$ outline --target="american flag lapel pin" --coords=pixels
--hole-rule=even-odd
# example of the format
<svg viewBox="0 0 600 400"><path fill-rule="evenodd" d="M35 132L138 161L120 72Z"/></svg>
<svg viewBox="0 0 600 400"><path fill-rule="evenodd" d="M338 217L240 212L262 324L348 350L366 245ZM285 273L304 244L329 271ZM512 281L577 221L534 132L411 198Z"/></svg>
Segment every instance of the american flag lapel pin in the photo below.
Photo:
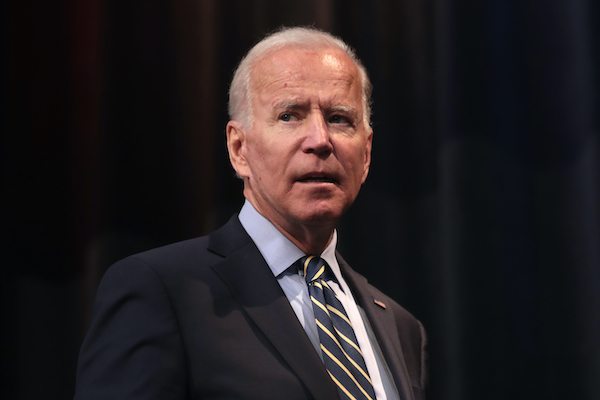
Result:
<svg viewBox="0 0 600 400"><path fill-rule="evenodd" d="M385 302L384 304L383 302L376 299L373 299L374 303L379 306L383 308L383 309L387 309L386 308Z"/></svg>

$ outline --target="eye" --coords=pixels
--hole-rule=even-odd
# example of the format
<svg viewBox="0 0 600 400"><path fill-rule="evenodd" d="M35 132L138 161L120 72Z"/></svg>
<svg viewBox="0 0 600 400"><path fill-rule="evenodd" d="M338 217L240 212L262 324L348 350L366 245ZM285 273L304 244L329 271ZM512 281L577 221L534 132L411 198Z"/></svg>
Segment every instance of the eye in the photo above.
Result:
<svg viewBox="0 0 600 400"><path fill-rule="evenodd" d="M279 119L285 122L287 122L291 121L295 119L294 115L290 113L285 113L280 115Z"/></svg>
<svg viewBox="0 0 600 400"><path fill-rule="evenodd" d="M329 123L336 124L349 124L350 122L349 118L346 117L341 115L334 115L329 118Z"/></svg>

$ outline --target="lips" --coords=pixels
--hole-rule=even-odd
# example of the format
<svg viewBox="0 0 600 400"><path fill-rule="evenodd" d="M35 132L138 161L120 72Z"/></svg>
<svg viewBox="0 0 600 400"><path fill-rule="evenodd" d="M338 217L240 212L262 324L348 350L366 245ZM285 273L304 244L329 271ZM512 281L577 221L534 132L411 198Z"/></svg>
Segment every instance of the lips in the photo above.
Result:
<svg viewBox="0 0 600 400"><path fill-rule="evenodd" d="M329 183L338 184L338 179L334 174L324 173L308 173L301 176L297 180L298 182L307 183Z"/></svg>

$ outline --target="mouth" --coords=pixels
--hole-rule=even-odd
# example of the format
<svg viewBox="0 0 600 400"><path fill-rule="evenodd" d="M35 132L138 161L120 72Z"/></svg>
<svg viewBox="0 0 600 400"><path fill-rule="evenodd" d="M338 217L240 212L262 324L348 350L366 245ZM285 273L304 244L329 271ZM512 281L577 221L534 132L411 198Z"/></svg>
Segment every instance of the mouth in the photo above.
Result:
<svg viewBox="0 0 600 400"><path fill-rule="evenodd" d="M333 176L329 174L315 173L309 173L311 174L306 174L300 177L297 181L303 183L323 183L338 184L338 180Z"/></svg>

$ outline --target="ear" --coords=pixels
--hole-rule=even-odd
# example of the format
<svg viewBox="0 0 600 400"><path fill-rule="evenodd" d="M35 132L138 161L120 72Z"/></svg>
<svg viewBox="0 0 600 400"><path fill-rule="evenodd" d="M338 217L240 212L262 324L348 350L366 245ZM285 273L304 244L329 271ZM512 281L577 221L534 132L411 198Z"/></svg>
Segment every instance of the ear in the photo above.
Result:
<svg viewBox="0 0 600 400"><path fill-rule="evenodd" d="M237 174L243 178L249 177L249 167L245 157L246 136L246 132L240 123L232 120L228 122L226 129L227 139L227 145L230 162Z"/></svg>
<svg viewBox="0 0 600 400"><path fill-rule="evenodd" d="M371 161L371 154L373 134L373 130L369 128L365 150L365 151L363 163L364 170L361 183L364 183L368 175Z"/></svg>

